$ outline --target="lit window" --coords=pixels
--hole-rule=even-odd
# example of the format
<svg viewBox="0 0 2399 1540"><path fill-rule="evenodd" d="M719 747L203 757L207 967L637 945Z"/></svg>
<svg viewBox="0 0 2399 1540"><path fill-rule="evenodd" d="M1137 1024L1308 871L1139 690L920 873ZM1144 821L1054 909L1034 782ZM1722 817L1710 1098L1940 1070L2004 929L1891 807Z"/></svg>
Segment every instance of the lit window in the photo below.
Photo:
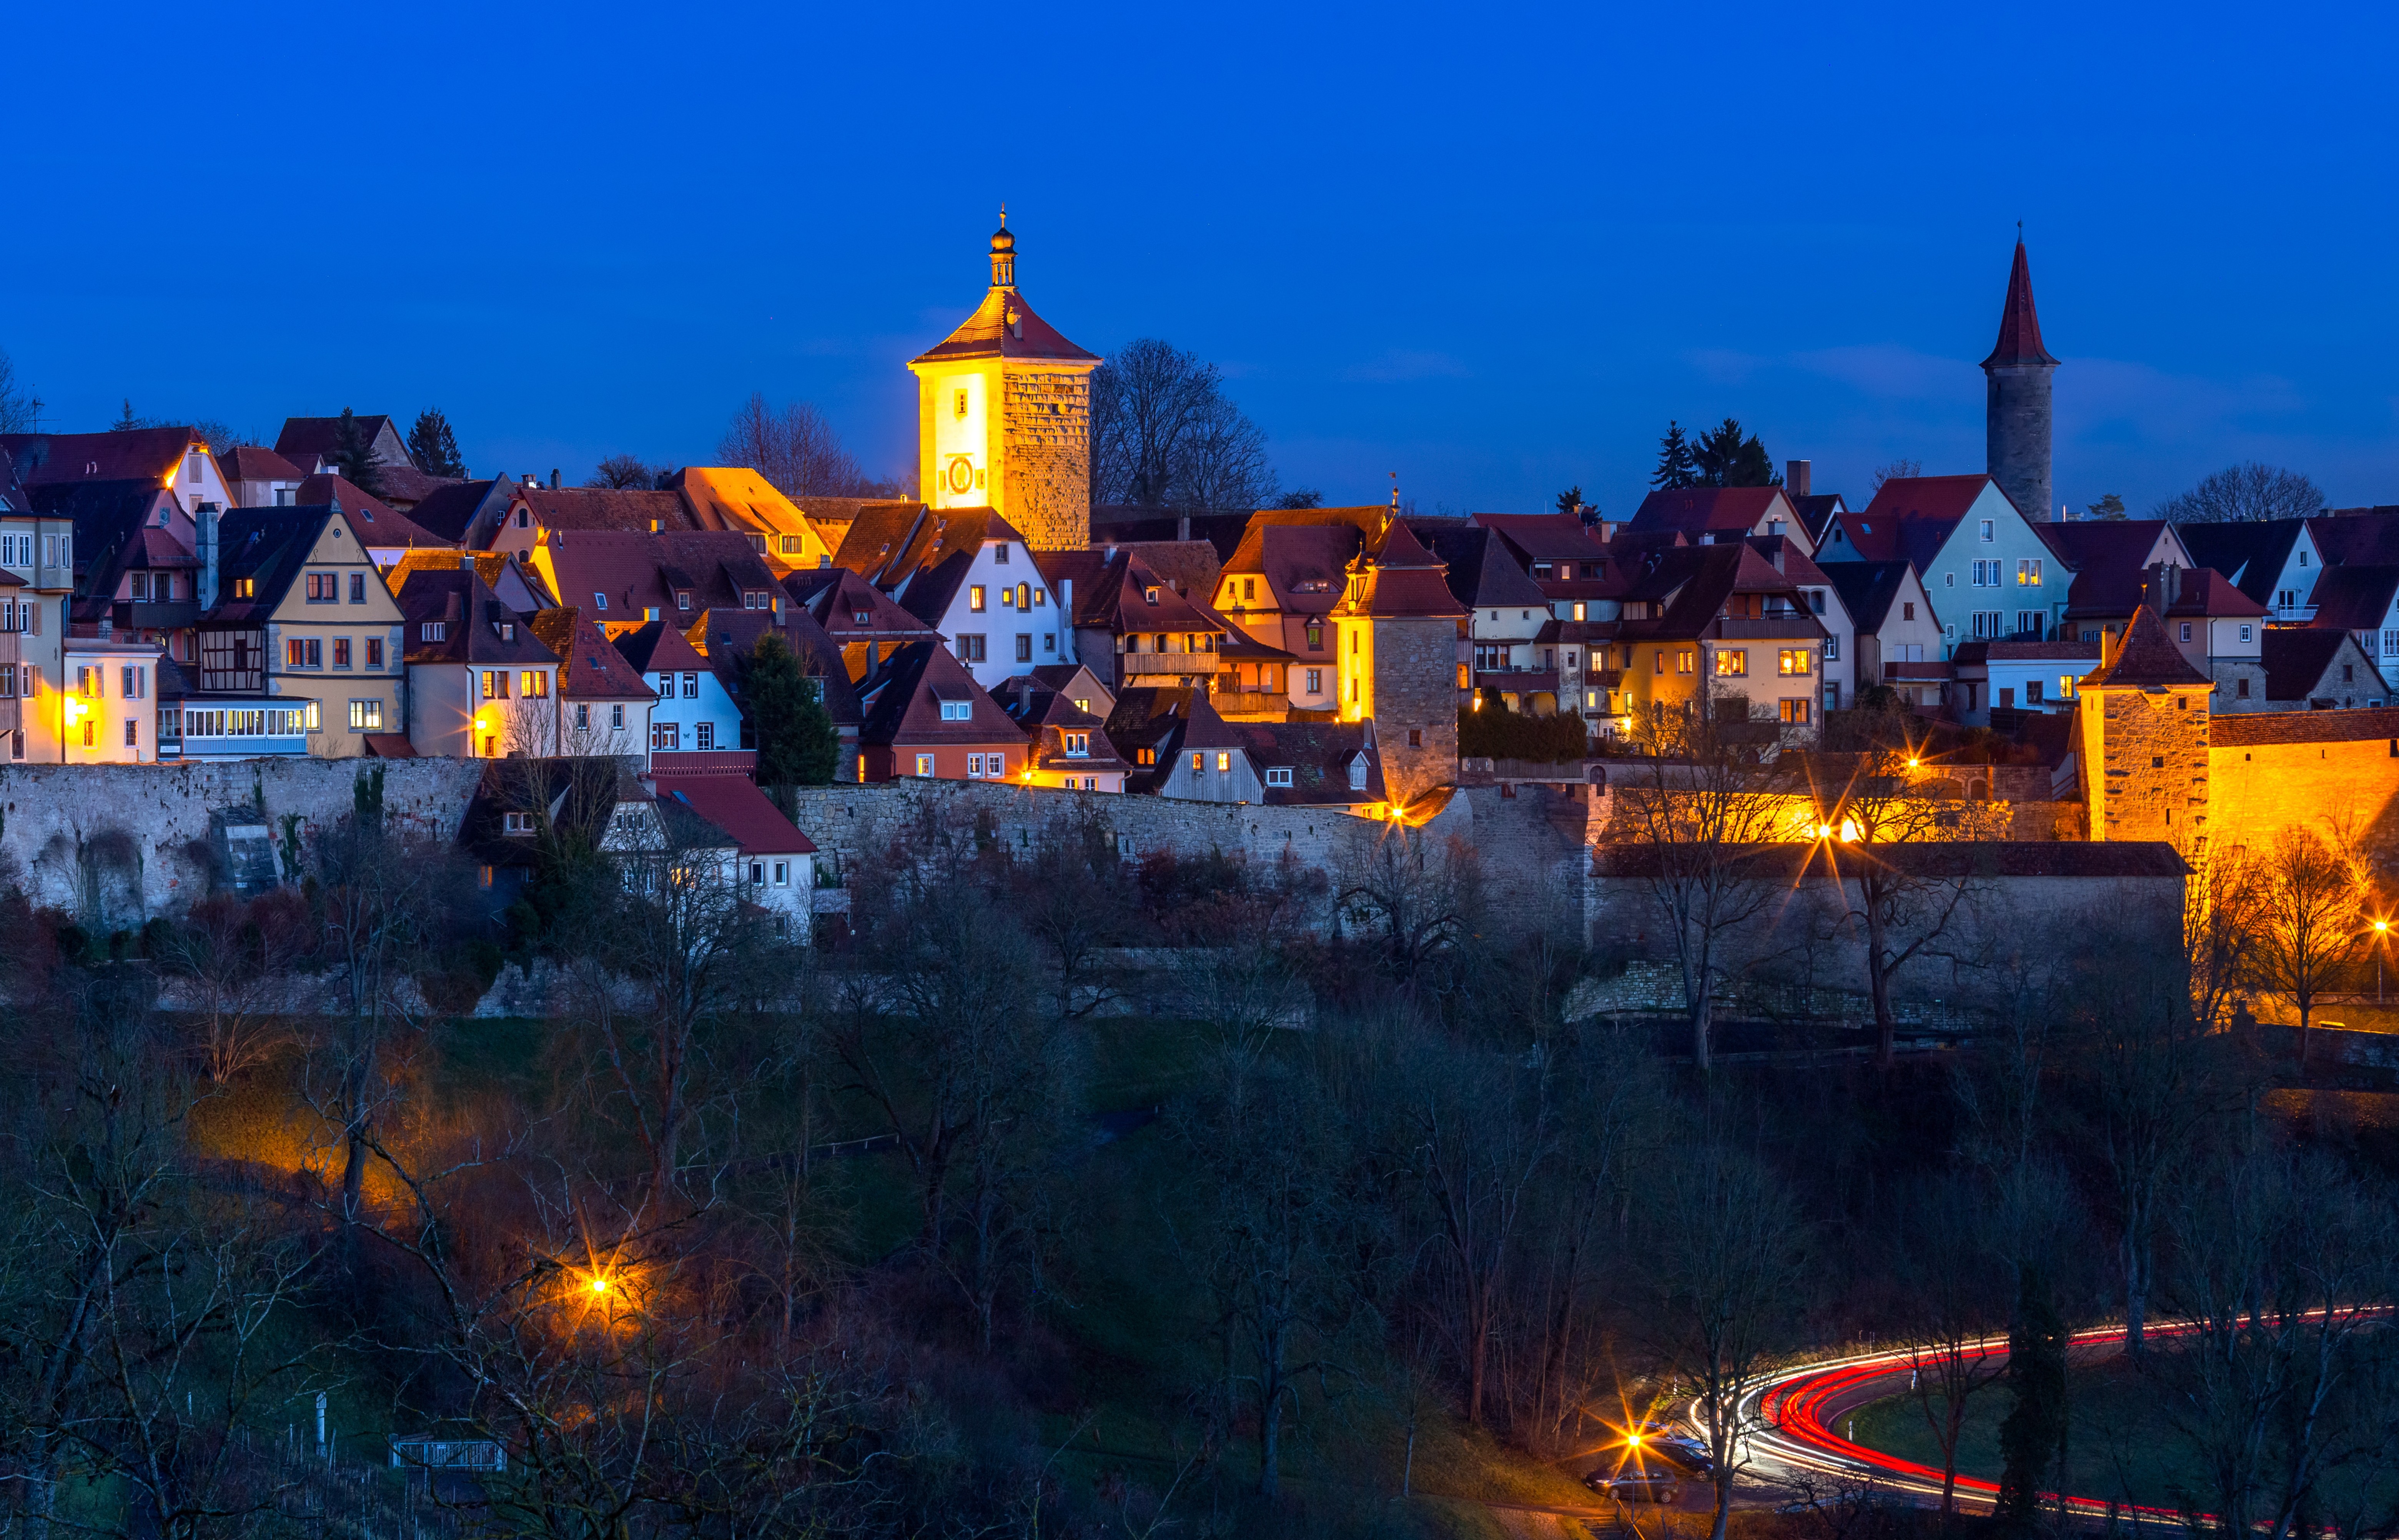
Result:
<svg viewBox="0 0 2399 1540"><path fill-rule="evenodd" d="M1677 653L1676 670L1678 674L1688 675L1696 672L1697 654L1695 649L1682 649Z"/></svg>
<svg viewBox="0 0 2399 1540"><path fill-rule="evenodd" d="M931 777L934 774L934 755L928 753L915 755L915 775L920 777Z"/></svg>
<svg viewBox="0 0 2399 1540"><path fill-rule="evenodd" d="M1778 655L1778 672L1782 676L1804 676L1811 673L1809 651L1804 648L1780 650Z"/></svg>
<svg viewBox="0 0 2399 1540"><path fill-rule="evenodd" d="M549 673L545 670L526 670L522 673L520 685L522 696L530 698L546 698L549 694Z"/></svg>
<svg viewBox="0 0 2399 1540"><path fill-rule="evenodd" d="M378 700L351 700L349 704L349 725L352 731L376 731L382 728L382 702Z"/></svg>
<svg viewBox="0 0 2399 1540"><path fill-rule="evenodd" d="M1715 672L1719 677L1742 677L1746 675L1746 649L1717 649L1715 654Z"/></svg>
<svg viewBox="0 0 2399 1540"><path fill-rule="evenodd" d="M2042 562L2040 559L2019 560L2016 579L2019 586L2041 586L2043 580Z"/></svg>
<svg viewBox="0 0 2399 1540"><path fill-rule="evenodd" d="M1810 701L1804 697L1783 699L1779 702L1779 719L1782 723L1796 725L1807 724L1810 720Z"/></svg>
<svg viewBox="0 0 2399 1540"><path fill-rule="evenodd" d="M969 600L970 612L981 613L986 609L985 589L983 586L977 585L969 588Z"/></svg>
<svg viewBox="0 0 2399 1540"><path fill-rule="evenodd" d="M1216 770L1220 773L1227 773L1230 769L1230 756L1229 751L1219 751L1216 756Z"/></svg>

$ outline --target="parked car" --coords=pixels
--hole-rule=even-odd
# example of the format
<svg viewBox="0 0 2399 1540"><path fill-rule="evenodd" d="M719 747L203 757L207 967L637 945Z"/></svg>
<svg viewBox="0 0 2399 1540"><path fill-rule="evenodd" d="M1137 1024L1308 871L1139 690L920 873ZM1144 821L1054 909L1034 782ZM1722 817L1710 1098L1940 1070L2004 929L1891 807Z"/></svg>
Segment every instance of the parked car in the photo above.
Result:
<svg viewBox="0 0 2399 1540"><path fill-rule="evenodd" d="M1630 1454L1623 1461L1593 1468L1584 1477L1584 1484L1593 1492L1625 1502L1653 1502L1671 1505L1679 1498L1680 1475L1672 1466L1637 1454Z"/></svg>

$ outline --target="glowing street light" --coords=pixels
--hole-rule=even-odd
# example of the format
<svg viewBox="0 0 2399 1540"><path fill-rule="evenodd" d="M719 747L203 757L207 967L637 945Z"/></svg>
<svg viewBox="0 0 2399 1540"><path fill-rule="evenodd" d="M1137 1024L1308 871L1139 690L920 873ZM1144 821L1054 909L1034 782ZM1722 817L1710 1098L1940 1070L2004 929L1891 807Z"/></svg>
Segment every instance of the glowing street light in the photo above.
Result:
<svg viewBox="0 0 2399 1540"><path fill-rule="evenodd" d="M2378 943L2377 950L2378 1005L2384 1003L2384 946L2390 927L2390 921L2386 918L2377 918L2371 923Z"/></svg>

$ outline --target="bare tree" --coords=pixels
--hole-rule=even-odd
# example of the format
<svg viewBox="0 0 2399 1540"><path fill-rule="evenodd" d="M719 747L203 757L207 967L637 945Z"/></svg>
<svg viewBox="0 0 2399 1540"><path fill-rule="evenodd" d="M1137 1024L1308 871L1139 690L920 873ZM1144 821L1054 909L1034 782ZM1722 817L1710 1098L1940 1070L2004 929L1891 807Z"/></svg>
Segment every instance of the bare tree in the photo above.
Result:
<svg viewBox="0 0 2399 1540"><path fill-rule="evenodd" d="M776 411L762 394L755 394L736 412L715 451L721 463L755 469L785 495L871 496L877 489L845 447L833 425L812 402L793 401Z"/></svg>
<svg viewBox="0 0 2399 1540"><path fill-rule="evenodd" d="M1730 970L1728 943L1784 894L1780 869L1763 858L1781 835L1780 810L1750 747L1732 734L1715 711L1687 713L1663 705L1647 711L1639 726L1648 750L1636 773L1642 779L1618 795L1620 825L1612 834L1639 852L1638 870L1667 928L1681 972L1696 1064L1704 1073L1712 1064L1713 1002L1716 985Z"/></svg>
<svg viewBox="0 0 2399 1540"><path fill-rule="evenodd" d="M657 488L667 472L629 453L607 456L600 462L584 485L590 487L617 490L648 490Z"/></svg>
<svg viewBox="0 0 2399 1540"><path fill-rule="evenodd" d="M2349 853L2311 831L2296 827L2284 830L2258 863L2257 977L2265 987L2287 996L2299 1013L2301 1068L2309 1061L2312 1007L2359 946L2364 926L2365 882L2355 860Z"/></svg>
<svg viewBox="0 0 2399 1540"><path fill-rule="evenodd" d="M1366 846L1344 858L1336 878L1334 903L1346 917L1376 933L1382 964L1403 987L1413 990L1436 954L1455 945L1467 934L1482 902L1480 870L1473 850L1457 840L1443 841L1395 822Z"/></svg>
<svg viewBox="0 0 2399 1540"><path fill-rule="evenodd" d="M1878 493L1886 482L1894 480L1908 480L1922 477L1922 465L1919 459L1899 457L1875 468L1872 474L1872 492Z"/></svg>
<svg viewBox="0 0 2399 1540"><path fill-rule="evenodd" d="M2288 1540L2329 1468L2350 1452L2387 1445L2392 1409L2387 1397L2344 1400L2344 1393L2392 1298L2389 1260L2399 1235L2386 1194L2365 1192L2326 1154L2299 1156L2255 1142L2198 1181L2185 1184L2172 1219L2176 1262L2170 1277L2174 1304L2189 1326L2182 1350L2161 1356L2169 1391L2162 1403L2209 1479L2218 1533Z"/></svg>
<svg viewBox="0 0 2399 1540"><path fill-rule="evenodd" d="M1657 1233L1652 1239L1661 1296L1659 1324L1669 1334L1665 1344L1681 1381L1691 1389L1712 1458L1715 1501L1712 1540L1725 1540L1734 1485L1747 1460L1751 1393L1761 1383L1796 1310L1806 1277L1807 1234L1793 1196L1755 1156L1712 1137L1669 1160L1661 1175Z"/></svg>
<svg viewBox="0 0 2399 1540"><path fill-rule="evenodd" d="M1962 844L1939 853L1904 847L1944 841L1944 819L1956 820L1957 809L1912 792L1905 775L1906 756L1897 749L1879 747L1863 755L1852 781L1842 790L1823 825L1824 874L1838 885L1850 925L1863 930L1864 954L1877 1033L1877 1063L1887 1071L1893 1060L1896 1020L1891 993L1893 979L1908 963L1937 948L1964 912L1974 884ZM1956 860L1926 859L1934 854L1957 857Z"/></svg>
<svg viewBox="0 0 2399 1540"><path fill-rule="evenodd" d="M2182 952L2188 964L2192 1014L2202 1033L2214 1033L2221 1023L2227 1004L2252 986L2257 971L2263 884L2257 861L2245 851L2227 847L2219 842L2185 854L2192 871L2185 885Z"/></svg>
<svg viewBox="0 0 2399 1540"><path fill-rule="evenodd" d="M181 921L163 926L152 944L152 958L189 992L200 1029L197 1048L201 1073L210 1084L223 1085L263 1062L295 1039L288 1013L294 1007L294 982L283 965L306 949L310 918L298 896L279 889L250 901L230 893L214 894L195 902Z"/></svg>
<svg viewBox="0 0 2399 1540"><path fill-rule="evenodd" d="M1958 1459L1966 1417L1974 1396L2004 1378L2004 1356L1988 1351L1988 1339L2005 1331L2010 1296L2003 1248L1992 1233L1990 1196L1967 1173L1943 1173L1909 1193L1896 1211L1902 1233L1902 1280L1909 1317L1905 1330L1914 1398L1943 1457L1942 1512L1945 1522L1955 1516Z"/></svg>
<svg viewBox="0 0 2399 1540"><path fill-rule="evenodd" d="M2309 478L2299 473L2253 461L2231 466L2207 476L2189 491L2160 503L2149 516L2182 522L2228 522L2312 517L2324 510L2325 497Z"/></svg>
<svg viewBox="0 0 2399 1540"><path fill-rule="evenodd" d="M45 403L16 377L13 364L5 351L0 349L0 433L30 433L37 431Z"/></svg>
<svg viewBox="0 0 2399 1540"><path fill-rule="evenodd" d="M1259 507L1272 498L1276 481L1266 461L1263 435L1224 394L1218 368L1154 337L1130 343L1095 371L1091 381L1092 497L1095 503L1200 508Z"/></svg>

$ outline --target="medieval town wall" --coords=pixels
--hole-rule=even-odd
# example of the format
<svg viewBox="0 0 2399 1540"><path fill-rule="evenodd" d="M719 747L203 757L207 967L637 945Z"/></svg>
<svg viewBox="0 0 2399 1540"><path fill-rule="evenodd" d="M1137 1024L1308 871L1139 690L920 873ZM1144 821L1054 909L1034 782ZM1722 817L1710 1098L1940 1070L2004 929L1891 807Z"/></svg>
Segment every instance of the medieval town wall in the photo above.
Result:
<svg viewBox="0 0 2399 1540"><path fill-rule="evenodd" d="M2220 846L2264 851L2285 828L2305 828L2323 835L2355 841L2380 864L2399 863L2399 746L2390 739L2377 737L2355 740L2238 744L2211 747L2209 753L2212 806L2208 830Z"/></svg>
<svg viewBox="0 0 2399 1540"><path fill-rule="evenodd" d="M2183 843L2210 832L2210 717L2203 687L2156 692L2118 688L2094 689L2082 696L2079 752L2087 754L2097 725L2104 748L2082 771L2094 839Z"/></svg>
<svg viewBox="0 0 2399 1540"><path fill-rule="evenodd" d="M280 847L284 817L297 816L304 841L354 809L359 780L381 767L385 812L413 829L438 838L453 838L483 771L481 761L430 758L385 762L310 758L159 765L18 765L0 768L0 859L17 868L33 901L81 913L110 928L135 928L153 916L179 911L207 893L225 854L222 825L266 829L266 846Z"/></svg>

